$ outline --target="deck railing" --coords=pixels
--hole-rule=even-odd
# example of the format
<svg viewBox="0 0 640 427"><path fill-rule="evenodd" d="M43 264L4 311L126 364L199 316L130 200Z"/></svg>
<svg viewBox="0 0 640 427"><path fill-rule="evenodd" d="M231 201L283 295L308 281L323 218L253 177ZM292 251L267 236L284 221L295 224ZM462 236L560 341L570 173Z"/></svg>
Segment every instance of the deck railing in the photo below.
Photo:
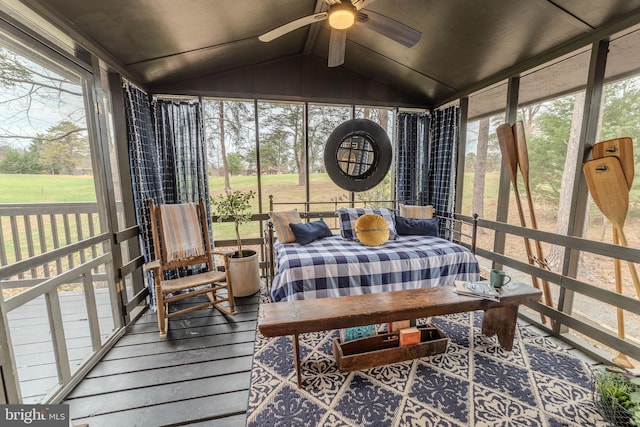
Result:
<svg viewBox="0 0 640 427"><path fill-rule="evenodd" d="M57 400L86 373L122 333L122 326L115 304L113 256L110 252L112 237L101 228L97 203L56 203L0 204L0 298L1 317L0 343L3 377L4 401L34 403ZM31 315L44 316L49 322L35 324L27 317L30 309ZM34 365L30 343L37 343L39 350L38 363ZM28 340L24 335L26 330L30 331Z"/></svg>
<svg viewBox="0 0 640 427"><path fill-rule="evenodd" d="M46 203L0 204L0 266L6 266L98 235L102 232L98 214L98 207L96 202L76 202L72 203ZM52 277L98 256L104 253L100 245L93 245L74 254L70 254L53 262L31 267L28 271L21 272L2 281L2 289L29 287L41 282L45 278ZM104 271L94 271L104 279Z"/></svg>
<svg viewBox="0 0 640 427"><path fill-rule="evenodd" d="M531 304L519 314L522 318L590 355L601 362L610 363L616 353L628 356L635 363L640 360L640 328L633 327L640 312L640 302L636 296L619 294L598 283L590 283L571 276L545 269L493 251L493 238L489 247L472 238L479 233L494 235L503 234L508 238L537 240L543 244L556 245L567 249L563 265L569 263L569 257L590 254L624 262L640 263L640 250L537 230L456 214L455 219L458 224L451 224L455 231L454 239L472 250L484 266L485 274L494 266L509 269L515 273L521 281L534 283L533 277L551 284L555 302L551 307L543 302ZM626 334L620 334L614 313L622 309L627 323ZM272 203L271 210L294 208L295 203ZM308 218L333 217L332 212L314 212ZM592 302L588 307L576 300L575 295ZM305 210L314 208L314 203L297 203ZM336 209L354 202L344 202L331 207ZM364 207L362 202L355 201L356 207ZM327 203L317 202L325 208ZM375 206L375 202L365 202Z"/></svg>
<svg viewBox="0 0 640 427"><path fill-rule="evenodd" d="M45 204L0 205L0 271L13 272L11 277L3 276L0 281L4 292L43 285L19 298L48 292L51 279L68 271L91 267L93 280L105 280L105 265L102 261L107 251L98 218L97 205L93 203L49 203ZM635 296L621 295L596 283L590 283L494 252L492 248L478 243L474 252L485 266L497 265L521 274L524 280L532 275L553 285L556 299L554 307L540 302L529 305L527 309L521 311L521 317L601 361L610 361L612 353L618 352L638 361L640 357L640 335L632 328L623 339L617 332L615 321L599 322L589 316L595 313L585 310L573 303L573 295L583 295L613 313L619 309L631 316L640 316L640 302ZM455 219L477 227L480 233L501 234L540 241L545 244L556 245L575 251L640 263L640 250L551 233L457 214ZM253 245L262 251L263 274L267 276L269 260L263 236L244 240L246 244ZM338 205L323 203L320 208L329 210L307 218L323 217L330 219ZM458 235L462 244L470 247L476 244L468 238L475 233L462 229ZM264 237L264 225L268 214L254 214L253 220L260 223L261 233ZM81 275L65 279L80 282L80 287L86 289L86 279ZM217 240L215 246L235 246L235 240ZM41 256L52 251L65 254L57 257ZM319 207L304 203L302 210ZM5 267L14 264L24 265L29 268ZM61 382L65 381L67 375L63 373ZM344 202L349 206L354 202Z"/></svg>
<svg viewBox="0 0 640 427"><path fill-rule="evenodd" d="M523 282L535 277L552 285L556 297L553 306L546 305L543 301L528 305L529 310L521 310L520 316L528 322L558 337L603 363L610 363L616 353L628 356L636 361L640 361L640 334L637 328L627 328L626 335L620 333L616 324L615 314L619 309L623 311L629 326L638 326L633 318L640 315L640 300L634 295L623 295L606 288L599 283L590 283L494 252L493 248L489 248L478 243L475 249L476 257L490 269L492 264L510 269L520 275ZM479 219L476 223L479 233L492 233L529 239L566 248L564 266L569 262L569 258L594 254L612 260L617 259L634 263L640 263L640 249L626 247L521 227L500 222ZM586 306L578 304L575 300L576 295L588 298ZM465 222L473 222L474 218L457 214L455 218Z"/></svg>

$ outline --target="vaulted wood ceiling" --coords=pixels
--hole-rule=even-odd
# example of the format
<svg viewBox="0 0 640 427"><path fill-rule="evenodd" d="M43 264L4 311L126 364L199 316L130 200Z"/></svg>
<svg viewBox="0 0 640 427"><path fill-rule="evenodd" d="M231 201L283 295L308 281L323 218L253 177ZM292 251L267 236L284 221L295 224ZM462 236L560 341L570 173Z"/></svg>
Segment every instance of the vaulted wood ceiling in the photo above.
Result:
<svg viewBox="0 0 640 427"><path fill-rule="evenodd" d="M99 1L77 0L25 0L29 4L53 16L103 50L150 90L192 93L202 91L221 96L254 95L332 100L347 92L345 98L396 99L398 105L435 106L541 63L552 57L589 44L597 38L640 23L640 0L385 0L367 1L364 8L396 20L421 32L422 36L414 47L406 47L364 26L356 26L348 30L344 66L327 68L329 30L326 21L309 25L267 43L258 40L258 36L290 21L328 9L324 0L117 0Z"/></svg>

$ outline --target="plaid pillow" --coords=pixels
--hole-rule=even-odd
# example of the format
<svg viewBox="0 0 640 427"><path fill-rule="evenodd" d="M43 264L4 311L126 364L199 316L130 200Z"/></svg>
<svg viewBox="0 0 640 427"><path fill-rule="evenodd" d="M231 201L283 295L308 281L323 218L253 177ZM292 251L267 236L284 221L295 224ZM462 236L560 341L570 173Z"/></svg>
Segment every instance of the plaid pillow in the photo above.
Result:
<svg viewBox="0 0 640 427"><path fill-rule="evenodd" d="M340 208L337 212L340 222L340 229L342 237L347 240L358 240L355 231L355 224L359 217L365 214L376 214L382 216L389 226L389 240L395 240L397 236L395 225L395 221L393 213L390 209L384 208Z"/></svg>

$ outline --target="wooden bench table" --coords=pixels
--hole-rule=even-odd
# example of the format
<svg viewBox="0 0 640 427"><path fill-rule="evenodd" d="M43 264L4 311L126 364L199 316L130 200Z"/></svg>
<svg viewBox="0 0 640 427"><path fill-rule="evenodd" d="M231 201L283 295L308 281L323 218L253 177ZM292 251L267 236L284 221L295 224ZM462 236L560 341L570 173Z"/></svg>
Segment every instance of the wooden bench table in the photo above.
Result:
<svg viewBox="0 0 640 427"><path fill-rule="evenodd" d="M541 291L523 283L513 282L501 289L501 298L499 302L458 295L454 291L453 286L408 290L371 294L264 304L261 307L258 323L259 330L264 337L293 336L294 367L296 371L298 387L302 386L299 353L299 334L327 330L397 321L480 310L484 310L482 333L488 336L496 335L501 346L510 351L512 348L516 326L518 305L538 301L542 295Z"/></svg>

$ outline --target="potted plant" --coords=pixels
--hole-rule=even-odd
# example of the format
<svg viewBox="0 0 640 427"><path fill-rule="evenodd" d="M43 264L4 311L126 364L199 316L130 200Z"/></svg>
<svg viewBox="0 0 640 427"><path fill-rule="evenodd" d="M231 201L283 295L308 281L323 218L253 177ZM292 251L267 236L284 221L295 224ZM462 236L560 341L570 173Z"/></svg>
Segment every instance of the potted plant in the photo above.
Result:
<svg viewBox="0 0 640 427"><path fill-rule="evenodd" d="M238 250L229 258L229 273L231 277L231 284L234 295L239 297L251 295L255 293L259 290L259 274L258 255L256 251L250 250L243 250L242 245L242 240L240 236L240 225L251 221L251 201L255 196L255 191L227 191L226 194L211 196L210 201L212 208L218 216L218 223L228 219L232 219L234 223Z"/></svg>
<svg viewBox="0 0 640 427"><path fill-rule="evenodd" d="M594 396L596 405L600 412L606 420L617 426L640 426L640 378L628 372L614 368L609 368L606 370L596 371L594 374Z"/></svg>

